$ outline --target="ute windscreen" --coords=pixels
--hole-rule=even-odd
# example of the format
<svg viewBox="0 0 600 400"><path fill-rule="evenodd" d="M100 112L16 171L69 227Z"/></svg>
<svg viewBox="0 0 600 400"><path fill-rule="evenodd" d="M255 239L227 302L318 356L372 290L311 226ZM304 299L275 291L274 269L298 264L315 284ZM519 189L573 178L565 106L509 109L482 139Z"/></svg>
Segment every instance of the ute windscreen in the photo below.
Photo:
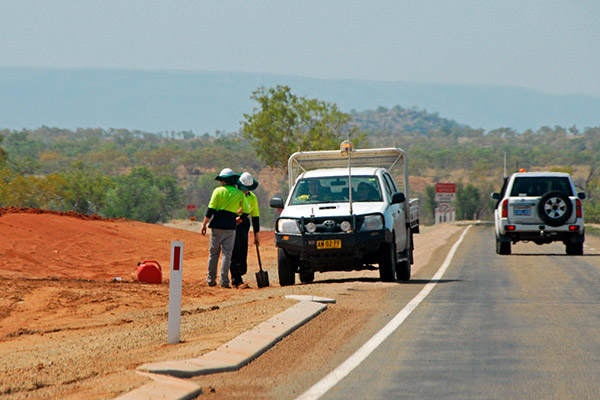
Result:
<svg viewBox="0 0 600 400"><path fill-rule="evenodd" d="M327 203L349 202L349 192L348 177L323 177L321 178L309 178L300 180L296 186L291 201L291 205ZM352 176L352 198L353 202L375 202L382 201L382 193L377 178L373 176Z"/></svg>

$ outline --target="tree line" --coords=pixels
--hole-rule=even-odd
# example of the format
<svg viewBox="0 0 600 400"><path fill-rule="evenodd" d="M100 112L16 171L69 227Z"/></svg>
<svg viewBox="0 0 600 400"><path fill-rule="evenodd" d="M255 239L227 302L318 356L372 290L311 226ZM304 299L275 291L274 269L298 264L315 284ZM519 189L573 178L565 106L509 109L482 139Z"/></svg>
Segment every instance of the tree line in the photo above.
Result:
<svg viewBox="0 0 600 400"><path fill-rule="evenodd" d="M426 175L432 177L434 182L445 182L453 179L458 183L457 194L461 201L456 201L457 217L471 219L474 214L483 219L492 219L494 202L490 199L489 194L501 190L503 177L519 170L564 172L571 173L578 190L586 192L587 198L584 203L587 222L600 222L600 127L588 127L581 131L574 127L566 129L559 126L551 127L542 127L536 131L530 130L520 133L507 128L502 128L486 132L480 129L452 126L429 131L426 133L399 131L392 133L381 130L369 134L370 141L377 146L394 140L410 154L410 174L418 176ZM470 194L465 197L461 197L463 190Z"/></svg>
<svg viewBox="0 0 600 400"><path fill-rule="evenodd" d="M435 182L457 182L457 219L491 219L494 207L489 194L500 189L506 165L507 174L517 169L566 171L572 173L579 188L588 195L584 205L587 222L600 222L600 127L589 127L580 132L577 128L545 127L520 133L508 128L501 128L487 132L440 118L423 110L380 107L374 111L343 113L334 104L297 96L286 85L268 89L258 88L250 97L257 105L240 124L240 132L198 136L190 131L153 133L120 129L78 129L74 131L43 126L37 129L16 131L0 130L0 206L36 207L131 219L154 223L191 217L186 205L195 204L199 215L203 213L215 185L214 175L224 167L251 172L258 180L269 179L270 185L259 185L257 191L262 223L272 227L276 213L268 207L269 197L274 194L285 195L287 191L286 167L288 155L299 150L337 149L342 140L350 138L357 148L399 146L408 152L410 177L426 177L429 183L423 189L411 192L411 197L420 197L424 221L433 221Z"/></svg>
<svg viewBox="0 0 600 400"><path fill-rule="evenodd" d="M97 214L109 218L124 218L153 223L167 221L174 218L186 219L193 215L185 208L189 204L195 204L198 214L206 207L215 184L214 171L226 165L236 169L259 170L263 167L247 144L240 144L236 136L223 135L199 137L176 134L159 134L122 130L80 129L76 131L42 127L37 129L14 132L0 131L0 143L4 156L0 162L0 207L10 206L44 208L60 211L74 211L86 214Z"/></svg>

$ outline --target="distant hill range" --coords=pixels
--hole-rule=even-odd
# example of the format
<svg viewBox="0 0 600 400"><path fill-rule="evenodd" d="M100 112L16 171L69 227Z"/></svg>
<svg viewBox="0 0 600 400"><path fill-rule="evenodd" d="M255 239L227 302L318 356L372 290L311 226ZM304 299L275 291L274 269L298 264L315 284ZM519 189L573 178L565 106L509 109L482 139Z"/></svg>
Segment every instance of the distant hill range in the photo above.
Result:
<svg viewBox="0 0 600 400"><path fill-rule="evenodd" d="M600 98L586 95L551 95L533 90L502 86L480 85L454 85L356 80L316 79L301 77L252 73L160 71L101 69L50 69L0 68L0 129L19 130L23 128L31 129L43 126L71 129L84 128L121 128L150 132L191 131L197 134L238 131L244 113L251 113L256 104L250 100L250 94L260 86L271 87L279 84L289 86L295 94L324 101L336 103L341 110L360 117L365 126L369 126L369 121L364 121L371 110L384 110L399 106L406 110L418 110L455 124L466 125L488 131L498 128L511 128L519 132L558 125L566 128L576 125L579 130L600 125ZM369 129L382 129L381 125Z"/></svg>

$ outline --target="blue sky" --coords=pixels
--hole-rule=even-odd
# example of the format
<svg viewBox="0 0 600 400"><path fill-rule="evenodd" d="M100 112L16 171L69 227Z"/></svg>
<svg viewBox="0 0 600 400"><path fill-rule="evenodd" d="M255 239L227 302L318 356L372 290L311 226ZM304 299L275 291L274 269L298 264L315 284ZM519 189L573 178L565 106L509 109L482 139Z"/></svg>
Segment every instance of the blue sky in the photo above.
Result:
<svg viewBox="0 0 600 400"><path fill-rule="evenodd" d="M258 72L311 77L458 84L498 84L535 89L552 94L588 94L600 97L600 0L543 1L514 0L318 1L293 1L173 0L167 1L135 0L0 0L0 66L19 66L36 67Z"/></svg>

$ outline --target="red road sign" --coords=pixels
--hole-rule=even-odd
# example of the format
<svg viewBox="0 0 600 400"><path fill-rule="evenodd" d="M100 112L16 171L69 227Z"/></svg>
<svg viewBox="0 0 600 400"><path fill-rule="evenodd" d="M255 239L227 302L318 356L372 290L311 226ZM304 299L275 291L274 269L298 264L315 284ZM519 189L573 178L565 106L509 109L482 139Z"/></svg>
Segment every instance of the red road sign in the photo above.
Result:
<svg viewBox="0 0 600 400"><path fill-rule="evenodd" d="M453 183L436 183L436 193L455 193L456 191L456 185Z"/></svg>
<svg viewBox="0 0 600 400"><path fill-rule="evenodd" d="M196 205L194 204L188 204L187 206L187 210L189 211L193 211L196 210Z"/></svg>
<svg viewBox="0 0 600 400"><path fill-rule="evenodd" d="M450 203L455 201L455 189L456 187L454 183L436 183L436 188L435 201L439 203Z"/></svg>

